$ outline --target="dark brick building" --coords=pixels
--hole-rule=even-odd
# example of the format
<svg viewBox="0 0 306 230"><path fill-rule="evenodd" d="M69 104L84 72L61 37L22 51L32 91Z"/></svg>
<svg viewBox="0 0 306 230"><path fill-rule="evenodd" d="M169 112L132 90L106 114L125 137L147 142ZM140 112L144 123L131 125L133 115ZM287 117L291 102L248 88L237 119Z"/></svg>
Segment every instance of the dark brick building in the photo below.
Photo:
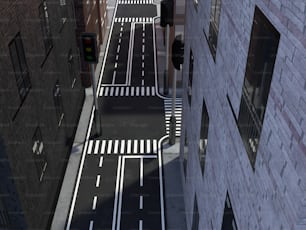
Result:
<svg viewBox="0 0 306 230"><path fill-rule="evenodd" d="M79 58L75 34L76 24L74 18L74 8L72 0L30 0L26 1L1 1L0 8L0 120L0 228L25 229L47 229L52 218L75 132L84 98L84 91L79 74Z"/></svg>

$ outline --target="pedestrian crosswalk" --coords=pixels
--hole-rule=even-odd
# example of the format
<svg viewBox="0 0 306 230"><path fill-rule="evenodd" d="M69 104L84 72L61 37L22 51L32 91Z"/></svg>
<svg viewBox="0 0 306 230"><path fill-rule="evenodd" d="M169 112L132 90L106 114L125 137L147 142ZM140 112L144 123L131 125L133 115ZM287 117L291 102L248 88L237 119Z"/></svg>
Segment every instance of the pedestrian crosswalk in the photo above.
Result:
<svg viewBox="0 0 306 230"><path fill-rule="evenodd" d="M127 140L123 139L122 140L116 139L114 140L89 140L87 152L87 154L157 154L158 152L158 143L157 139L136 139L132 140L132 139Z"/></svg>
<svg viewBox="0 0 306 230"><path fill-rule="evenodd" d="M153 18L151 17L116 17L115 20L115 22L124 23L132 22L147 23L153 23Z"/></svg>
<svg viewBox="0 0 306 230"><path fill-rule="evenodd" d="M176 98L175 105L175 109L176 127L176 136L180 136L181 134L181 127L182 109L182 98ZM166 133L169 134L170 132L170 120L172 112L172 99L168 99L168 98L164 100L165 115L166 129Z"/></svg>
<svg viewBox="0 0 306 230"><path fill-rule="evenodd" d="M119 0L118 3L119 4L153 4L153 0Z"/></svg>
<svg viewBox="0 0 306 230"><path fill-rule="evenodd" d="M156 95L154 86L103 86L100 88L99 95L99 96L110 97L129 97L127 96L135 97L139 97L137 96L144 97L154 96Z"/></svg>

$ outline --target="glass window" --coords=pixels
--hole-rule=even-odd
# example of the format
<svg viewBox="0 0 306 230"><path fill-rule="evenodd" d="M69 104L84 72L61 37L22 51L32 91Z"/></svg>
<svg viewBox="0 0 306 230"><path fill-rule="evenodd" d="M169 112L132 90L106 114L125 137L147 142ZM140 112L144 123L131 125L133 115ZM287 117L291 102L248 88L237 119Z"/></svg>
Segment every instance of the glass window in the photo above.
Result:
<svg viewBox="0 0 306 230"><path fill-rule="evenodd" d="M75 84L76 80L76 72L75 63L75 59L72 52L72 49L70 49L68 53L68 65L69 75L71 82L72 85L70 86L73 88Z"/></svg>
<svg viewBox="0 0 306 230"><path fill-rule="evenodd" d="M224 211L222 225L222 230L236 230L238 229L236 223L234 214L232 208L230 199L228 194L227 192L226 197Z"/></svg>
<svg viewBox="0 0 306 230"><path fill-rule="evenodd" d="M192 228L190 229L194 230L198 230L199 229L198 225L199 227L199 214L197 200L196 196L195 194L194 203L193 217L192 224Z"/></svg>
<svg viewBox="0 0 306 230"><path fill-rule="evenodd" d="M45 53L48 54L53 45L52 36L51 31L49 18L47 4L45 0L43 0L39 7L39 15L41 23L41 27L43 35L43 39L45 48Z"/></svg>
<svg viewBox="0 0 306 230"><path fill-rule="evenodd" d="M34 160L36 167L37 172L39 179L40 183L42 181L47 165L47 160L45 155L44 146L42 138L41 130L39 126L36 129L32 139L33 144L32 149L32 151L34 156Z"/></svg>
<svg viewBox="0 0 306 230"><path fill-rule="evenodd" d="M68 16L68 10L66 2L66 0L60 0L60 5L61 21L63 25L67 20Z"/></svg>
<svg viewBox="0 0 306 230"><path fill-rule="evenodd" d="M221 0L212 0L211 9L210 21L209 32L208 41L211 52L214 59L215 61L217 45L219 26L220 17L221 5Z"/></svg>
<svg viewBox="0 0 306 230"><path fill-rule="evenodd" d="M258 146L268 98L273 73L274 65L278 47L280 34L277 31L260 10L256 6L255 11L248 56L245 76L243 86L238 121L238 127L252 166L254 170Z"/></svg>
<svg viewBox="0 0 306 230"><path fill-rule="evenodd" d="M193 72L194 58L192 52L192 50L190 50L189 68L189 73L188 86L187 90L189 105L191 105L192 88L193 76Z"/></svg>
<svg viewBox="0 0 306 230"><path fill-rule="evenodd" d="M187 172L187 168L188 152L188 143L187 130L185 130L185 136L184 145L183 149L184 147L183 158L183 162L185 177L186 179Z"/></svg>
<svg viewBox="0 0 306 230"><path fill-rule="evenodd" d="M201 124L200 136L199 145L199 159L202 172L203 174L204 172L205 164L205 160L207 144L208 134L209 118L206 105L204 99L203 101L202 109Z"/></svg>
<svg viewBox="0 0 306 230"><path fill-rule="evenodd" d="M11 58L11 62L12 62L16 80L18 90L21 101L22 102L26 97L31 87L31 85L28 68L26 61L24 50L20 34L19 32L14 39L10 42L9 47L10 54Z"/></svg>
<svg viewBox="0 0 306 230"><path fill-rule="evenodd" d="M58 126L61 126L62 123L64 118L64 110L63 108L62 97L59 83L58 79L53 89L53 96L55 108L58 122Z"/></svg>

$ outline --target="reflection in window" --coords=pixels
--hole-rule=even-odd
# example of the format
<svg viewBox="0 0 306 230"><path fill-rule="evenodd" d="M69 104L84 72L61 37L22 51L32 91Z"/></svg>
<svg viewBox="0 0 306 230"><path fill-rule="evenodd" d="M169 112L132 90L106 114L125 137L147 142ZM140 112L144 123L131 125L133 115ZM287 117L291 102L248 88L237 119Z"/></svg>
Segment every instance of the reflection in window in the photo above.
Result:
<svg viewBox="0 0 306 230"><path fill-rule="evenodd" d="M206 105L204 99L203 101L202 109L201 124L200 136L199 147L199 157L202 173L204 173L205 163L206 150L207 146L208 130L209 122L209 118Z"/></svg>
<svg viewBox="0 0 306 230"><path fill-rule="evenodd" d="M260 10L256 7L255 11L250 43L245 77L243 85L238 121L238 127L249 157L251 164L254 169L259 140L265 113L273 73L274 65L278 47L280 34L277 31Z"/></svg>
<svg viewBox="0 0 306 230"><path fill-rule="evenodd" d="M75 59L72 53L72 49L70 49L68 53L68 63L69 75L71 82L71 87L73 88L75 84L76 80L76 76L75 63Z"/></svg>
<svg viewBox="0 0 306 230"><path fill-rule="evenodd" d="M222 230L235 230L239 229L237 227L235 218L231 204L231 202L228 194L227 192L226 197L224 211L222 225Z"/></svg>
<svg viewBox="0 0 306 230"><path fill-rule="evenodd" d="M25 99L31 87L31 85L28 68L26 61L23 45L21 38L20 33L18 33L15 38L11 41L9 45L9 49L15 75L19 96L22 102Z"/></svg>
<svg viewBox="0 0 306 230"><path fill-rule="evenodd" d="M221 0L212 0L211 9L210 21L209 30L208 43L213 57L215 60L216 54L217 44L219 28L220 15L221 7Z"/></svg>
<svg viewBox="0 0 306 230"><path fill-rule="evenodd" d="M44 146L41 132L40 127L37 127L33 136L32 141L33 142L32 151L34 156L34 160L37 172L38 178L39 176L39 181L41 182L43 178L47 166L47 162L44 150Z"/></svg>
<svg viewBox="0 0 306 230"><path fill-rule="evenodd" d="M59 83L58 79L53 89L53 95L54 103L56 111L57 118L58 122L58 126L61 126L62 123L64 118L64 110L63 108L62 97Z"/></svg>
<svg viewBox="0 0 306 230"><path fill-rule="evenodd" d="M39 15L41 23L41 27L45 49L46 56L52 47L53 46L52 37L51 31L49 18L47 4L45 0L43 0L39 7Z"/></svg>
<svg viewBox="0 0 306 230"><path fill-rule="evenodd" d="M189 74L188 85L187 90L189 105L191 105L192 88L193 76L193 72L194 58L192 52L192 50L190 50L189 68Z"/></svg>

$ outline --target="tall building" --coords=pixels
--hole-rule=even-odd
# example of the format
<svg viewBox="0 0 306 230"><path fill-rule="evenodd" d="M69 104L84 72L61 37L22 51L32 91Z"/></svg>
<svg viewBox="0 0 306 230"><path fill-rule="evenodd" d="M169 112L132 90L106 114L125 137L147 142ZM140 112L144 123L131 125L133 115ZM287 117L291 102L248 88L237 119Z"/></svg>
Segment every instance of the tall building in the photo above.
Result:
<svg viewBox="0 0 306 230"><path fill-rule="evenodd" d="M188 229L306 229L306 205L305 201L306 187L306 26L306 1L256 0L211 0L188 0L186 4L185 42L183 74L183 118L181 144L182 175L184 183L184 194Z"/></svg>
<svg viewBox="0 0 306 230"><path fill-rule="evenodd" d="M1 72L0 83L0 131L0 229L48 229L55 207L66 167L84 98L84 90L81 85L78 51L74 32L76 27L74 17L73 0L60 0L56 1L42 0L30 0L28 1L1 1L0 6L0 53L0 68Z"/></svg>
<svg viewBox="0 0 306 230"><path fill-rule="evenodd" d="M82 32L88 32L97 34L97 43L98 53L100 52L100 48L106 35L107 17L106 0L74 0L76 20L77 27L76 30L77 44L80 51L80 36ZM85 87L89 87L91 84L91 78L88 64L81 60L81 74L82 82Z"/></svg>

